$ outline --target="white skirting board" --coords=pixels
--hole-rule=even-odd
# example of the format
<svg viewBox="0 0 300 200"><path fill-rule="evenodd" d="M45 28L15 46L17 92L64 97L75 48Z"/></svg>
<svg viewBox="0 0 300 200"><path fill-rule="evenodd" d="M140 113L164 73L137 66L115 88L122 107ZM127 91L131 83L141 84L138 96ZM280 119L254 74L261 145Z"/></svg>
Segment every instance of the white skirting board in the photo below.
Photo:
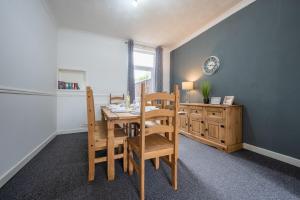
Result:
<svg viewBox="0 0 300 200"><path fill-rule="evenodd" d="M76 129L72 129L66 130L61 130L57 131L57 135L70 134L74 133L87 132L87 128L80 128Z"/></svg>
<svg viewBox="0 0 300 200"><path fill-rule="evenodd" d="M284 162L295 166L298 167L300 167L300 159L295 158L288 156L275 152L262 148L252 145L245 143L243 143L243 148L268 157Z"/></svg>
<svg viewBox="0 0 300 200"><path fill-rule="evenodd" d="M0 177L0 188L8 181L24 166L36 155L51 141L55 138L56 134L56 132L54 132L40 144L36 147L21 160L17 163L10 169Z"/></svg>

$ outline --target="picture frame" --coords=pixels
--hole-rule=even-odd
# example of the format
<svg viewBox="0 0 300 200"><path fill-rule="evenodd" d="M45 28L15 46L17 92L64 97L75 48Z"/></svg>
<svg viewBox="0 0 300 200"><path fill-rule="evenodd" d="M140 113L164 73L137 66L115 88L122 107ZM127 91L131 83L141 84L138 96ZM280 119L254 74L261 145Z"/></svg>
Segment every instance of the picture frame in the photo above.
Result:
<svg viewBox="0 0 300 200"><path fill-rule="evenodd" d="M234 100L234 96L225 96L223 101L223 105L232 105Z"/></svg>
<svg viewBox="0 0 300 200"><path fill-rule="evenodd" d="M211 104L217 105L221 103L221 97L211 97L210 101L210 105Z"/></svg>

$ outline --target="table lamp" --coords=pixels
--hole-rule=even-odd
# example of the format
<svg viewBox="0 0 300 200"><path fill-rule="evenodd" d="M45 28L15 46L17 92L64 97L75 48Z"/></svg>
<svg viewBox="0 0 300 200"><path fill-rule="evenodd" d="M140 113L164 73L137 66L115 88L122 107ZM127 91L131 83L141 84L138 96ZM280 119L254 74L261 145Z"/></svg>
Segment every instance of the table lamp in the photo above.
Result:
<svg viewBox="0 0 300 200"><path fill-rule="evenodd" d="M188 103L190 102L190 98L189 93L192 89L193 91L193 82L182 82L182 90L186 90L187 91L186 94L185 99L187 104Z"/></svg>

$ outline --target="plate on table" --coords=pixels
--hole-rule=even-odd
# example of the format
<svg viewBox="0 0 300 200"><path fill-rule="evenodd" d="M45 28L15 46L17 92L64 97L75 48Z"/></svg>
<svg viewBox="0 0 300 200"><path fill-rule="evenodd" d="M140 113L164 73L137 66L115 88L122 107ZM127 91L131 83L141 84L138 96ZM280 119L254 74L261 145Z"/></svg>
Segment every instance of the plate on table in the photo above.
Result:
<svg viewBox="0 0 300 200"><path fill-rule="evenodd" d="M153 111L154 110L158 110L159 108L155 106L145 106L145 112ZM140 115L140 109L136 110L134 110L131 112L129 113L136 115Z"/></svg>

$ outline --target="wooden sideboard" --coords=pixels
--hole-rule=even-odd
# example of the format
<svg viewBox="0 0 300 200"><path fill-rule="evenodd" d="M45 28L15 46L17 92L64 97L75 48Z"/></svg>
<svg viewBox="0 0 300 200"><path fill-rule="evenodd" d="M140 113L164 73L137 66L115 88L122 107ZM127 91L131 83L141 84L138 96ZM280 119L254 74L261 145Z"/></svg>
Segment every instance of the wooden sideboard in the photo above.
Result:
<svg viewBox="0 0 300 200"><path fill-rule="evenodd" d="M242 148L242 106L238 105L226 106L228 105L216 105L196 103L181 103L180 106L179 118L180 120L180 130L182 134L186 136L201 142L217 148L226 152L233 152L238 150Z"/></svg>

